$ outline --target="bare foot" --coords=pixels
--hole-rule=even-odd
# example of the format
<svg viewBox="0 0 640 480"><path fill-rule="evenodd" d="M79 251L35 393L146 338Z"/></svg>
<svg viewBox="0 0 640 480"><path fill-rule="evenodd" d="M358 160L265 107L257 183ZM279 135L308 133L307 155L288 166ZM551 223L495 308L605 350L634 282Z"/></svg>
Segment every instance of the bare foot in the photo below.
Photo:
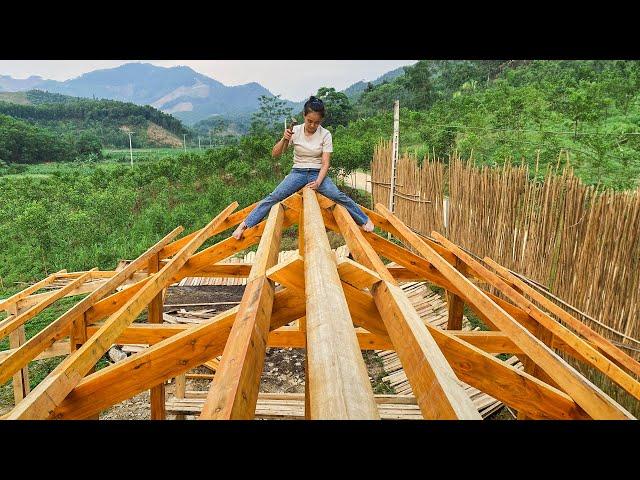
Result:
<svg viewBox="0 0 640 480"><path fill-rule="evenodd" d="M232 234L232 237L236 239L236 240L240 240L242 236L242 234L247 227L243 220Z"/></svg>
<svg viewBox="0 0 640 480"><path fill-rule="evenodd" d="M374 225L370 219L363 225L362 224L362 229L367 232L372 232L374 229Z"/></svg>

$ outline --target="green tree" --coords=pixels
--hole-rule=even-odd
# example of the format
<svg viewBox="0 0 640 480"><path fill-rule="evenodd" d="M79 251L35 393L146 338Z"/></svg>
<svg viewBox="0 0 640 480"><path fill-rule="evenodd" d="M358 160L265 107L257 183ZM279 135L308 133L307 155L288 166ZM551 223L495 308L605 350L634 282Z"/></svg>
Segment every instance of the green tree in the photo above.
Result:
<svg viewBox="0 0 640 480"><path fill-rule="evenodd" d="M285 117L291 117L292 108L286 106L286 102L280 99L280 95L272 96L260 95L259 100L260 104L259 109L252 117L250 131L253 134L260 134L269 133L273 134L278 131L284 130L284 124L282 123Z"/></svg>
<svg viewBox="0 0 640 480"><path fill-rule="evenodd" d="M434 90L431 75L429 61L422 60L412 66L404 67L405 71L405 76L399 77L399 81L404 84L411 95L408 106L417 110L422 110L430 107L436 98L436 94Z"/></svg>
<svg viewBox="0 0 640 480"><path fill-rule="evenodd" d="M315 95L325 103L326 115L323 124L326 127L341 125L346 126L351 118L352 118L353 108L347 96L341 92L336 92L335 88L321 87Z"/></svg>

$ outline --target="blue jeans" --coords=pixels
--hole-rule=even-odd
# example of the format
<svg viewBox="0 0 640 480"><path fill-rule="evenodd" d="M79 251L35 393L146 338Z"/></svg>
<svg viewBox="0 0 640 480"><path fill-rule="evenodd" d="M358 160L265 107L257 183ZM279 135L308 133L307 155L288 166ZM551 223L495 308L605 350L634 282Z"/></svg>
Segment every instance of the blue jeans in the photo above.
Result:
<svg viewBox="0 0 640 480"><path fill-rule="evenodd" d="M260 202L256 208L251 212L245 220L245 224L250 228L259 223L269 212L273 205L285 199L296 192L301 189L310 182L316 180L319 173L319 169L306 169L292 168L291 171L276 188L276 189ZM358 225L363 225L369 220L367 216L354 200L338 189L329 177L325 176L322 183L316 191L337 203L344 206Z"/></svg>

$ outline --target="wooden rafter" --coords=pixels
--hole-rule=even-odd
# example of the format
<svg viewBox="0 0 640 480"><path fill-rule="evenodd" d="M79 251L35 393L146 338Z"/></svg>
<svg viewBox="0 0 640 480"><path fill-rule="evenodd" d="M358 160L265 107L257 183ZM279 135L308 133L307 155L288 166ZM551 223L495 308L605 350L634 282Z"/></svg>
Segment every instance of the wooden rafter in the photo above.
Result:
<svg viewBox="0 0 640 480"><path fill-rule="evenodd" d="M480 276L497 289L518 306L526 311L541 327L547 331L547 337L550 343L554 335L577 352L578 358L602 372L636 398L640 400L640 383L606 357L567 328L557 322L541 310L498 276L486 268L457 246L435 231L432 235ZM549 370L545 370L557 383L558 381Z"/></svg>
<svg viewBox="0 0 640 480"><path fill-rule="evenodd" d="M253 419L257 400L274 298L274 283L266 277L266 270L277 262L284 217L284 208L278 203L271 208L265 228L259 244L254 263L231 331L222 356L222 360L211 385L199 419Z"/></svg>
<svg viewBox="0 0 640 480"><path fill-rule="evenodd" d="M71 282L67 285L56 292L30 308L19 315L15 315L0 322L0 339L1 339L18 327L24 324L41 312L47 307L66 295L69 292L81 285L88 280L90 280L93 271L89 271Z"/></svg>
<svg viewBox="0 0 640 480"><path fill-rule="evenodd" d="M105 368L83 379L56 409L50 417L60 419L83 418L101 411L116 403L127 399L167 379L172 378L204 363L210 359L221 355L238 310L237 306L199 325L187 329L127 359ZM297 292L285 290L275 293L270 329L276 329L304 315L304 300Z"/></svg>
<svg viewBox="0 0 640 480"><path fill-rule="evenodd" d="M630 414L573 369L552 350L558 349L597 368L639 399L640 384L622 369L638 374L640 364L558 307L499 265L485 259L500 275L493 273L453 243L434 233L435 241L417 235L382 205L376 205L377 212L363 208L375 225L406 241L418 254L376 235L359 229L345 208L307 188L274 205L267 220L245 231L240 242L230 237L195 254L206 238L237 225L256 204L231 214L237 204L230 206L205 227L172 243L168 236L120 272L59 272L1 302L0 306L11 306L10 316L0 323L0 334L15 329L58 298L81 290L91 294L22 346L0 354L0 380L9 378L31 360L69 352L69 356L4 418L95 418L103 409L143 391L152 389L152 418L164 418L163 382L174 377L184 383L186 372L223 354L200 418L254 418L265 346L306 348L305 418L380 418L360 350L371 349L396 350L416 395L415 400L425 418L481 418L461 385L461 380L518 410L520 418L548 419L633 418ZM249 277L241 304L197 325L165 325L161 323L163 288L192 275ZM397 280L427 280L447 290L450 315L448 331L423 323L403 290L398 287ZM129 358L84 377L112 343L151 345ZM276 265L281 231L298 222L299 255ZM324 227L342 234L355 260L337 259L330 248ZM461 331L462 305L467 304L493 331ZM251 264L217 263L260 241L255 261ZM499 353L517 354L529 367L523 372L493 356ZM51 293L33 294L62 276L73 283ZM145 306L149 308L149 324L130 324ZM585 338L580 338L533 303L533 299ZM498 289L507 301L479 288L487 284ZM384 266L381 256L395 262L399 266ZM275 293L274 281L286 288ZM90 286L85 279L100 279Z"/></svg>
<svg viewBox="0 0 640 480"><path fill-rule="evenodd" d="M492 396L510 406L526 412L533 418L560 419L585 419L589 417L571 397L536 378L511 366L489 354L451 333L427 324L427 328L450 365L462 381ZM352 289L348 298L354 322L370 330L367 326L382 323L382 319L370 292Z"/></svg>
<svg viewBox="0 0 640 480"><path fill-rule="evenodd" d="M483 260L492 267L507 281L518 288L532 298L542 306L552 313L599 349L619 366L626 369L640 377L640 363L628 355L609 341L587 326L528 285L508 270L486 256Z"/></svg>
<svg viewBox="0 0 640 480"><path fill-rule="evenodd" d="M10 305L17 304L21 299L25 298L38 290L51 284L62 274L68 271L63 269L46 277L45 279L41 280L6 299L0 300L0 310L6 310Z"/></svg>
<svg viewBox="0 0 640 480"><path fill-rule="evenodd" d="M35 335L21 347L0 363L0 383L4 382L9 376L57 341L66 336L74 320L78 319L95 304L111 292L131 275L144 266L150 257L156 253L182 231L183 227L178 227L171 232L122 270L113 276L109 280ZM91 273L88 272L80 277L81 278Z"/></svg>
<svg viewBox="0 0 640 480"><path fill-rule="evenodd" d="M376 209L391 223L398 229L403 238L433 265L452 283L458 288L464 301L482 311L490 317L499 330L509 335L511 339L572 397L578 404L594 418L605 419L624 419L633 418L628 412L580 374L494 302L480 289L441 257L427 244L381 204L377 204ZM466 259L459 257L462 261Z"/></svg>
<svg viewBox="0 0 640 480"><path fill-rule="evenodd" d="M186 263L189 258L210 236L212 231L239 205L234 202L217 216L172 258L171 262L165 266L156 274L122 307L109 318L96 334L89 339L81 348L69 356L18 405L13 409L9 416L10 419L32 419L47 418L66 396L95 364L119 335L169 282L171 277Z"/></svg>

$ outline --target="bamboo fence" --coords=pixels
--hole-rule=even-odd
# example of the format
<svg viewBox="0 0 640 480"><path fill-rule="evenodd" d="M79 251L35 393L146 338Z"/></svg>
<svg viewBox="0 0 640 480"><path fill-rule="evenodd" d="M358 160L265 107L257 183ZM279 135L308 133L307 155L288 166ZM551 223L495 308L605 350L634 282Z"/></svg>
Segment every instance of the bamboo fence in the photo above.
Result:
<svg viewBox="0 0 640 480"><path fill-rule="evenodd" d="M427 235L436 230L481 258L487 255L504 266L545 286L552 293L587 315L576 315L592 328L611 340L629 347L626 351L638 358L640 329L640 191L626 192L598 191L595 187L583 185L570 169L550 168L542 181L530 178L527 164L516 165L508 164L500 168L478 167L463 161L455 155L445 160L426 157L420 164L414 156L399 157L397 166L395 212L398 217L417 232ZM373 201L389 205L391 142L382 142L376 147L371 167ZM448 193L448 225L445 229L443 218L443 200Z"/></svg>

